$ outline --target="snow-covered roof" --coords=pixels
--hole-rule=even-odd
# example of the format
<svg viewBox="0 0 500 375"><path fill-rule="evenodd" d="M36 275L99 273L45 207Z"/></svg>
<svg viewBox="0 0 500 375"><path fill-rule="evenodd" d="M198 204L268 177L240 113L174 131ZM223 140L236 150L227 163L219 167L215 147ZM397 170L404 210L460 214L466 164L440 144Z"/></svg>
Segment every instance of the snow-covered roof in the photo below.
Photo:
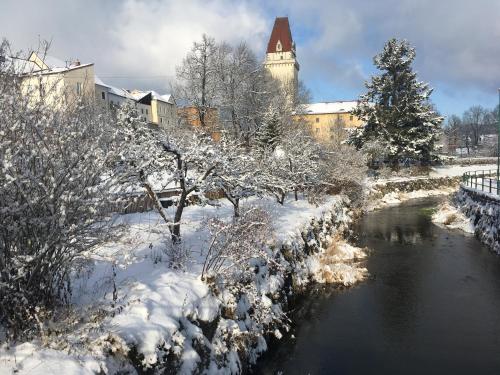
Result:
<svg viewBox="0 0 500 375"><path fill-rule="evenodd" d="M131 93L136 100L139 100L145 96L149 94L151 94L153 99L154 99L165 102L170 104L174 104L173 96L170 94L166 94L162 95L157 92L153 90L149 91L133 90Z"/></svg>
<svg viewBox="0 0 500 375"><path fill-rule="evenodd" d="M39 56L36 52L32 52L28 58L17 58L13 59L16 69L19 73L26 74L46 74L59 73L93 65L92 63L84 64L66 62L55 57L47 55L43 56Z"/></svg>
<svg viewBox="0 0 500 375"><path fill-rule="evenodd" d="M356 101L337 101L335 102L327 102L313 103L304 105L303 113L308 114L319 114L342 113L347 113L352 111L357 106L358 102Z"/></svg>
<svg viewBox="0 0 500 375"><path fill-rule="evenodd" d="M96 75L94 77L94 81L96 85L98 85L109 88L113 87L105 83Z"/></svg>
<svg viewBox="0 0 500 375"><path fill-rule="evenodd" d="M115 87L113 86L107 85L105 86L109 88L108 93L118 96L133 100L137 100L135 96L125 89Z"/></svg>

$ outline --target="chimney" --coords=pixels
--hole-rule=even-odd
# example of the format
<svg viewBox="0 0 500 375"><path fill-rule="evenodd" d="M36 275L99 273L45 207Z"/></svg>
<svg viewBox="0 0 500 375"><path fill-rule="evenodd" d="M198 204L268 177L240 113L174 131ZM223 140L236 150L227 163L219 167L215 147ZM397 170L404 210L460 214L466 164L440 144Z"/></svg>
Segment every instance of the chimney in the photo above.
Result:
<svg viewBox="0 0 500 375"><path fill-rule="evenodd" d="M77 59L71 63L71 66L80 66L81 64L79 60Z"/></svg>

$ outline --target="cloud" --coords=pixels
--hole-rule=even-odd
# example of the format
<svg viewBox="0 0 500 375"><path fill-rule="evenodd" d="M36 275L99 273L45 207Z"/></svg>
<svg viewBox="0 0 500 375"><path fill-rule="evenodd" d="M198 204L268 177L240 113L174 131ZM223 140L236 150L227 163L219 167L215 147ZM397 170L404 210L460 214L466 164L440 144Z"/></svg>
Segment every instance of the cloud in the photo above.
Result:
<svg viewBox="0 0 500 375"><path fill-rule="evenodd" d="M307 63L310 55L321 54L323 59L312 59L313 65L308 67L303 64L305 74L313 76L317 73L330 70L336 79L335 69L340 65L347 64L353 61L369 63L372 57L380 51L385 41L391 37L406 38L417 48L416 68L422 79L429 81L433 84L444 85L459 90L466 90L470 89L490 92L498 87L500 82L500 71L499 67L500 55L500 23L497 19L500 12L500 0L477 0L473 2L466 0L391 0L363 1L335 0L308 2L291 0L280 4L285 9L290 9L290 14L294 22L304 22L316 32L317 38L309 40L303 48L308 54ZM358 76L353 73L352 78L357 81ZM356 82L352 81L351 86L356 86Z"/></svg>
<svg viewBox="0 0 500 375"><path fill-rule="evenodd" d="M416 69L421 79L427 81L444 95L452 91L466 97L470 91L493 97L500 82L500 24L497 20L500 10L500 0L376 0L323 0L309 1L297 0L255 1L209 0L90 0L86 1L66 0L0 0L0 18L1 32L19 47L25 49L36 44L38 37L53 39L52 53L63 59L78 57L82 61L94 61L99 74L106 76L121 76L126 78L109 78L110 83L130 87L166 89L168 79L194 42L205 32L219 40L236 41L246 40L262 58L275 16L289 15L297 47L301 78L315 91L317 82L321 82L321 99L328 99L327 85L331 87L331 98L348 95L354 97L363 90L363 82L373 71L371 61L373 56L381 50L385 41L391 37L406 38L417 48ZM470 100L477 98L476 93Z"/></svg>
<svg viewBox="0 0 500 375"><path fill-rule="evenodd" d="M195 40L199 40L204 33L221 40L232 42L246 41L257 51L264 49L264 43L270 28L269 21L259 9L246 2L234 2L230 0L193 0L177 1L159 0L145 1L137 0L117 1L68 1L62 0L13 2L8 0L0 5L0 24L5 25L5 30L12 30L4 35L18 47L25 49L36 46L38 35L43 39L53 39L51 53L65 59L78 57L82 62L94 62L97 73L112 84L144 88L148 87L166 90L175 73L175 66L179 64Z"/></svg>

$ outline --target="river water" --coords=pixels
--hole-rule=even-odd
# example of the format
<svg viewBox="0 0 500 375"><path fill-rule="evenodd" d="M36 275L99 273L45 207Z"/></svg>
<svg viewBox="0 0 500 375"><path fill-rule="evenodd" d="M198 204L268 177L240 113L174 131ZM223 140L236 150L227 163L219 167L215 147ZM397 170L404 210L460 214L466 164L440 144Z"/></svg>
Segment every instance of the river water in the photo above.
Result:
<svg viewBox="0 0 500 375"><path fill-rule="evenodd" d="M358 246L367 247L373 250L365 263L371 275L369 279L352 288L346 289L324 287L301 300L293 314L296 324L292 332L295 337L287 337L274 344L255 372L266 374L395 374L500 374L500 257L492 253L473 237L460 232L443 229L431 223L429 209L436 206L437 199L413 201L365 215L357 225Z"/></svg>

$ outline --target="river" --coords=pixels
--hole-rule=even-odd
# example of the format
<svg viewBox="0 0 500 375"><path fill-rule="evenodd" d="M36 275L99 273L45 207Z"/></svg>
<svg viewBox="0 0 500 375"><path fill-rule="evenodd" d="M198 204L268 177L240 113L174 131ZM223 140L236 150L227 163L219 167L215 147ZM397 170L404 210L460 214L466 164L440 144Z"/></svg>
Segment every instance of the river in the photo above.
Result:
<svg viewBox="0 0 500 375"><path fill-rule="evenodd" d="M300 300L292 316L296 322L291 335L274 344L254 372L265 374L385 374L500 374L500 257L492 253L477 240L460 232L443 229L431 223L429 209L437 205L437 198L412 201L365 215L358 223L356 229L358 246L373 249L365 264L371 276L365 281L350 289L323 287Z"/></svg>

